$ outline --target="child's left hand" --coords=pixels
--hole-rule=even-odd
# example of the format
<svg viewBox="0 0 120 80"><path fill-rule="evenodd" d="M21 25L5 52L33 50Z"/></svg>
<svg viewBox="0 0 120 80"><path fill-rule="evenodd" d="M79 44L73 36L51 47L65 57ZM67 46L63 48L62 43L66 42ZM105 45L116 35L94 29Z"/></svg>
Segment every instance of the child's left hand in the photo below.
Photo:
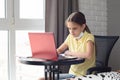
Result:
<svg viewBox="0 0 120 80"><path fill-rule="evenodd" d="M65 54L67 56L71 56L71 53L69 50L65 51L64 55Z"/></svg>

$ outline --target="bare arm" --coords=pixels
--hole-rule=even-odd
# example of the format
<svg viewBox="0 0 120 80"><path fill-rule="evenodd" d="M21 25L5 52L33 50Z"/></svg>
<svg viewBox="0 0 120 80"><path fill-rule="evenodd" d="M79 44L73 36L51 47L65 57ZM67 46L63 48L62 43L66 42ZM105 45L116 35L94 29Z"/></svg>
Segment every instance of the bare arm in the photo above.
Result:
<svg viewBox="0 0 120 80"><path fill-rule="evenodd" d="M57 52L58 54L63 52L64 50L68 48L67 44L64 43L62 44L61 45L58 49L57 47Z"/></svg>
<svg viewBox="0 0 120 80"><path fill-rule="evenodd" d="M86 47L87 45L86 49L87 49L85 53L74 52L70 52L70 51L65 52L66 55L77 57L90 59L94 51L94 43L93 42L89 40L89 42L88 40Z"/></svg>

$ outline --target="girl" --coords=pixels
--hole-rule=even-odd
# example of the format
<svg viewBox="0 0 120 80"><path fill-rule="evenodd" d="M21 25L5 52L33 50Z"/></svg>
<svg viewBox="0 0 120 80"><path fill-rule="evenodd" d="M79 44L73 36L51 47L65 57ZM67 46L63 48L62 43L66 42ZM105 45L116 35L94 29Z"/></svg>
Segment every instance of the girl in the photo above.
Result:
<svg viewBox="0 0 120 80"><path fill-rule="evenodd" d="M64 78L67 77L71 77L71 74L75 76L78 76L85 75L88 68L93 67L95 64L95 51L94 40L94 36L91 34L89 29L86 24L86 20L84 14L80 12L73 12L68 18L65 23L66 23L66 25L69 31L69 34L63 44L61 44L61 45L57 50L58 54L59 54L65 51L65 53L64 54L68 56L71 56L81 58L85 58L85 62L83 63L78 64L74 65L71 65L69 72L69 74L63 75L62 78L64 75ZM68 48L68 49L66 52L65 50Z"/></svg>
<svg viewBox="0 0 120 80"><path fill-rule="evenodd" d="M85 62L81 64L81 63L76 65L72 65L70 68L69 73L74 75L77 76L85 75L88 68L95 66L95 51L94 40L94 36L91 34L89 29L86 24L86 20L84 14L80 12L73 12L68 18L66 21L66 25L69 31L69 34L64 42L57 50L58 53L61 53L68 48L69 50L65 52L65 55L81 58L85 58Z"/></svg>

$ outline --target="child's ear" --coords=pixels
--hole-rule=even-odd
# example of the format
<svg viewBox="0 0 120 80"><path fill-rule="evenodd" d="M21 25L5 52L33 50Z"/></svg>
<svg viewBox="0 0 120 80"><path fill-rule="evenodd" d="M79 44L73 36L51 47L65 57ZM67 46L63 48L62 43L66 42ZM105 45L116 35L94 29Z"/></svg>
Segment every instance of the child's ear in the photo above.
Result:
<svg viewBox="0 0 120 80"><path fill-rule="evenodd" d="M84 30L86 26L86 24L84 24L82 25L83 29Z"/></svg>

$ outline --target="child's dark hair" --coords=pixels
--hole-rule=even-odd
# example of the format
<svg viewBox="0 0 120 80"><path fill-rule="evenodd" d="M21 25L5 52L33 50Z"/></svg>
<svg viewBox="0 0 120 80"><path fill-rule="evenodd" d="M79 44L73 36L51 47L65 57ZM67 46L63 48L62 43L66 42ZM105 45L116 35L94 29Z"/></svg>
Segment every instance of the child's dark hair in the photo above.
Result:
<svg viewBox="0 0 120 80"><path fill-rule="evenodd" d="M69 22L74 22L80 25L86 24L86 23L85 15L81 12L74 12L67 18L66 23ZM86 25L85 30L90 33L90 31L87 25Z"/></svg>

